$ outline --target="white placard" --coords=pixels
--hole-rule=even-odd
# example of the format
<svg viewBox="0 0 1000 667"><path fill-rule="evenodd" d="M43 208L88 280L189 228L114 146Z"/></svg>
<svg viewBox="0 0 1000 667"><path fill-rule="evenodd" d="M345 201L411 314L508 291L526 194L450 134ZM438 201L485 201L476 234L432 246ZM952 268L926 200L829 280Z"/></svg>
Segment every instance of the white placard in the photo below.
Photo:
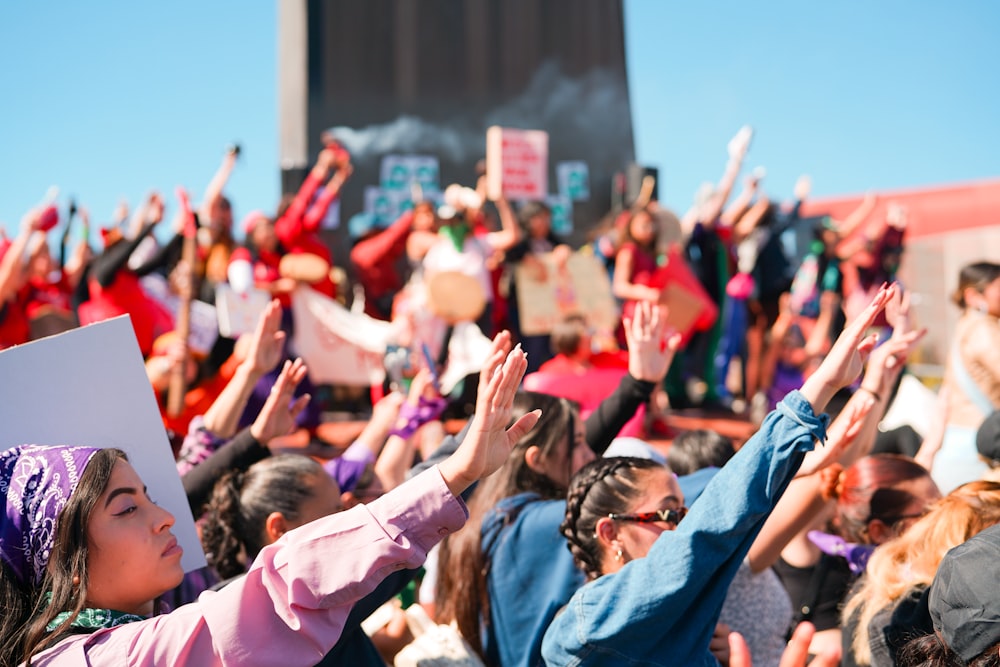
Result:
<svg viewBox="0 0 1000 667"><path fill-rule="evenodd" d="M540 130L521 130L495 126L488 128L486 141L487 187L488 195L491 200L496 200L503 196L511 200L544 200L547 195L548 183L548 133Z"/></svg>
<svg viewBox="0 0 1000 667"><path fill-rule="evenodd" d="M177 518L172 530L184 550L182 565L188 571L205 566L205 560L188 503L179 477L154 394L146 374L142 358L129 317L121 316L0 352L0 376L7 380L0 384L0 450L24 444L116 447L126 452L132 465L147 486L149 495Z"/></svg>
<svg viewBox="0 0 1000 667"><path fill-rule="evenodd" d="M218 318L219 333L223 336L229 338L237 338L243 334L255 331L259 318L271 300L270 294L263 290L252 288L245 294L239 294L227 284L219 284L216 288L216 311Z"/></svg>

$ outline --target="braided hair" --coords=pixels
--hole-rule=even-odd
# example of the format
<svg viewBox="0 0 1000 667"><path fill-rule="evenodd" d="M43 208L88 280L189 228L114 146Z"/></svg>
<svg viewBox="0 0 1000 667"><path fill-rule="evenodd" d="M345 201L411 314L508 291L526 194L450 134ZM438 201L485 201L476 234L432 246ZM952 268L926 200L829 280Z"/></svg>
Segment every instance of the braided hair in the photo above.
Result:
<svg viewBox="0 0 1000 667"><path fill-rule="evenodd" d="M649 459L630 457L612 457L594 460L583 467L572 479L568 493L565 518L559 529L566 538L575 563L585 574L588 580L594 580L602 575L602 550L596 536L596 527L598 520L622 509L641 492L641 471L662 468L661 464Z"/></svg>

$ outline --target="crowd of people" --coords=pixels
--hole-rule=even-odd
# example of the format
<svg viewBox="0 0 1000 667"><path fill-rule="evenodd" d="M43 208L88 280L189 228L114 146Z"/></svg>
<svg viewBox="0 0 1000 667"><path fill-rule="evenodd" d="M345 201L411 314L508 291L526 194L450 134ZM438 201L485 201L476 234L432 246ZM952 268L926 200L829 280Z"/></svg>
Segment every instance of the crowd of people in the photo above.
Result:
<svg viewBox="0 0 1000 667"><path fill-rule="evenodd" d="M0 247L0 349L122 314L128 314L158 399L208 566L185 574L171 514L155 504L123 451L60 443L17 444L0 453L0 484L7 507L0 529L0 665L193 664L384 665L416 649L411 607L460 638L458 664L509 666L609 664L770 666L817 665L999 665L1000 641L991 581L1000 553L1000 356L1000 264L983 261L963 267L952 299L960 309L932 427L917 440L879 428L923 331L913 320L908 292L896 281L908 212L893 203L877 218L872 194L845 220L806 221L799 215L811 185L803 176L786 206L765 196L759 171L730 202L750 145L748 129L730 141L723 177L701 189L692 208L678 218L644 194L608 218L582 250L555 235L546 204L487 201L483 174L473 187L450 186L439 205L419 196L395 223L354 240L350 265L337 272L320 224L352 174L351 155L331 140L295 195L284 198L273 215L258 210L244 217L240 243L225 189L239 152L229 150L197 207L180 192L171 235L154 234L169 206L157 193L100 229L101 250L91 249L89 212L73 205L53 259L50 208L28 211L17 234ZM317 439L324 408L296 347L292 301L305 288L335 300L355 293L344 280L360 285L367 315L390 321L396 345L386 354L386 383L372 387L371 418L346 450L314 457L281 449L291 433ZM601 331L586 312L570 313L546 333L526 329L520 306L532 295L516 276L542 281L565 267L576 251L601 257L622 314L617 331ZM197 345L186 333L184 301L214 302L218 287L265 290L271 298L250 332ZM665 434L664 415L691 405L743 412L758 428L745 443L704 430ZM452 335L470 322L493 341L480 369L449 392L440 387ZM800 258L789 254L785 238L807 224L813 240ZM78 247L67 249L73 223L84 231ZM679 297L693 313L679 321ZM179 310L157 290L179 297Z"/></svg>

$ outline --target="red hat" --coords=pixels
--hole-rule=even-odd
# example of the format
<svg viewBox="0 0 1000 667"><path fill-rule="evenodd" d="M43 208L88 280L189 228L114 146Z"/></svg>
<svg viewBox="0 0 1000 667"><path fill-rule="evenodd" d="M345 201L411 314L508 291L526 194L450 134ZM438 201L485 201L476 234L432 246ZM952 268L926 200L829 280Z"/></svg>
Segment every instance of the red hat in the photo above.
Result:
<svg viewBox="0 0 1000 667"><path fill-rule="evenodd" d="M248 249L244 247L237 247L232 252L229 259L230 263L241 261L252 262L252 258Z"/></svg>
<svg viewBox="0 0 1000 667"><path fill-rule="evenodd" d="M257 223L261 219L267 219L267 215L261 210L254 210L244 216L242 223L242 227L246 235L250 235L253 231Z"/></svg>

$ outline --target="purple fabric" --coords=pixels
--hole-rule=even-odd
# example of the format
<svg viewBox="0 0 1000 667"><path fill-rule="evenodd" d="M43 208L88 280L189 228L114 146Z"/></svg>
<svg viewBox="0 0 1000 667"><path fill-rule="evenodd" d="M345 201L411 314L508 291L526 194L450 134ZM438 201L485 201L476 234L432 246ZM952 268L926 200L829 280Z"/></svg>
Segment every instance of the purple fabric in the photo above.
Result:
<svg viewBox="0 0 1000 667"><path fill-rule="evenodd" d="M807 533L808 539L816 545L824 553L845 558L852 572L857 575L864 572L868 561L875 548L875 545L849 543L839 536L814 530Z"/></svg>
<svg viewBox="0 0 1000 667"><path fill-rule="evenodd" d="M342 456L337 458L326 461L323 465L324 469L336 480L342 492L346 492L354 490L369 464L368 461L350 459Z"/></svg>
<svg viewBox="0 0 1000 667"><path fill-rule="evenodd" d="M447 398L427 398L420 396L416 406L408 402L402 405L394 427L389 433L406 439L410 437L424 424L437 419L443 412L447 406Z"/></svg>
<svg viewBox="0 0 1000 667"><path fill-rule="evenodd" d="M6 512L0 523L0 556L19 580L37 586L42 581L55 539L56 521L74 491L85 468L98 449L86 447L23 445L0 452L0 493L4 495Z"/></svg>

